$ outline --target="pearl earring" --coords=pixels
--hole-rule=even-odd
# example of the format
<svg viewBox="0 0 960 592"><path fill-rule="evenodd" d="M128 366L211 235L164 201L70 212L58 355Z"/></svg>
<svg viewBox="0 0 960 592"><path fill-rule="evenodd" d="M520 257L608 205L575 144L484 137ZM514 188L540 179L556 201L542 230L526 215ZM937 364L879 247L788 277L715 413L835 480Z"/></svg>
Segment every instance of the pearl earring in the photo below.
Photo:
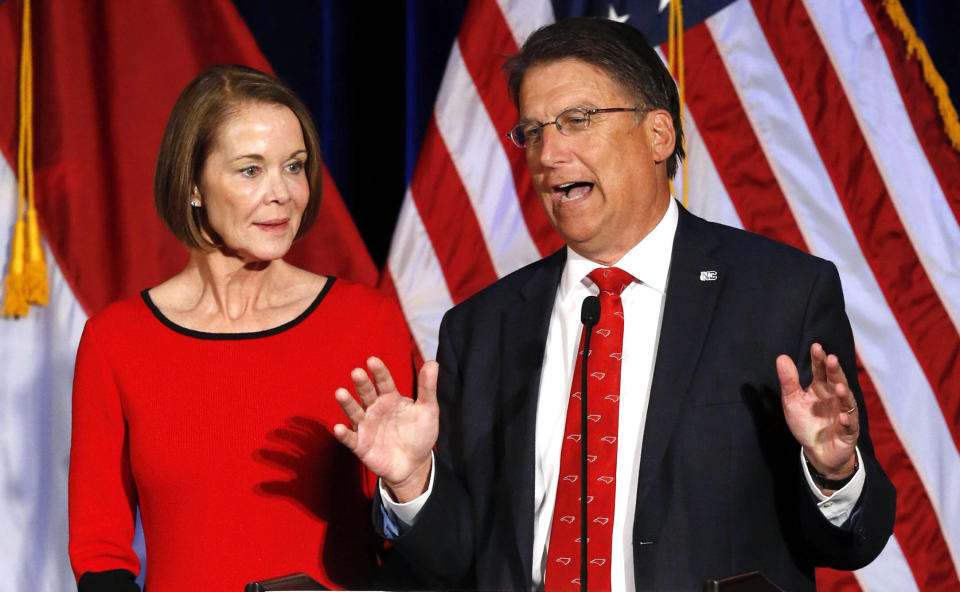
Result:
<svg viewBox="0 0 960 592"><path fill-rule="evenodd" d="M201 203L199 199L194 198L190 201L190 205L195 208L197 208L201 207Z"/></svg>

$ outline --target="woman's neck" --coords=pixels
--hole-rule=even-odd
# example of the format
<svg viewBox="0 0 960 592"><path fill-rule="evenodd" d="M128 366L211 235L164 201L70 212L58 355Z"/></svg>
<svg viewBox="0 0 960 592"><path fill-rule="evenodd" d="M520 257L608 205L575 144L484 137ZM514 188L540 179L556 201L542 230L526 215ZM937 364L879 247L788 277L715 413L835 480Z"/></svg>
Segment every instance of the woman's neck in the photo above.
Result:
<svg viewBox="0 0 960 592"><path fill-rule="evenodd" d="M219 316L227 325L262 310L269 310L285 304L290 301L289 289L291 285L291 267L281 260L262 262L245 262L217 251L206 252L193 250L187 267L181 275L189 289L180 293L190 301L186 306L207 315Z"/></svg>
<svg viewBox="0 0 960 592"><path fill-rule="evenodd" d="M169 280L151 289L149 293L154 305L171 321L186 328L207 332L230 333L253 332L274 328L294 319L304 311L320 292L328 279L294 267L279 259L267 262L247 262L218 251L191 250L190 259L185 269Z"/></svg>

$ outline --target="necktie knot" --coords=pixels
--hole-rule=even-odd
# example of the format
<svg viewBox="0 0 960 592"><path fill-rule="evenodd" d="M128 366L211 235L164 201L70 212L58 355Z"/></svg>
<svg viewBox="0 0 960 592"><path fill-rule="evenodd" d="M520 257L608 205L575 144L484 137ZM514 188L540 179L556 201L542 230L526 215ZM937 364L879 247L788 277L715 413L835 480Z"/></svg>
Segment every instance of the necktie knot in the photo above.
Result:
<svg viewBox="0 0 960 592"><path fill-rule="evenodd" d="M620 295L624 289L634 281L633 276L624 270L615 267L595 268L588 276L602 292L608 292L614 295Z"/></svg>

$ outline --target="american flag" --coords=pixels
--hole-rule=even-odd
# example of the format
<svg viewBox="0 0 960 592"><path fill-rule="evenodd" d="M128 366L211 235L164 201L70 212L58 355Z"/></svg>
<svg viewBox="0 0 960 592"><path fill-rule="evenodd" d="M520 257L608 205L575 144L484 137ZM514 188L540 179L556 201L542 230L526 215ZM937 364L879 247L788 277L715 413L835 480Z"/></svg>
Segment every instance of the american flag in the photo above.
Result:
<svg viewBox="0 0 960 592"><path fill-rule="evenodd" d="M687 0L683 2L689 210L706 218L758 232L835 261L842 276L877 455L899 491L896 533L877 561L855 574L818 571L821 590L960 590L960 153L949 145L943 118L923 62L907 52L914 40L895 0ZM250 36L255 24L229 0L168 0L144 3L34 0L37 200L49 255L51 303L20 321L0 321L0 572L14 589L57 591L74 589L66 552L66 480L72 363L86 316L113 300L168 278L183 265L184 252L159 224L150 202L153 165L162 128L177 93L200 68L214 62L243 62L262 69L283 66L264 57L266 45ZM639 28L666 53L667 0L623 1L469 0L423 140L395 159L416 159L380 282L400 300L422 359L433 358L442 312L499 277L562 246L531 190L523 154L502 135L517 120L499 66L533 29L562 17L586 14L623 20ZM0 0L0 245L6 258L16 205L16 78L21 0ZM375 283L377 272L329 177L320 227L299 248L294 263L364 282ZM315 34L329 37L337 25L328 23Z"/></svg>
<svg viewBox="0 0 960 592"><path fill-rule="evenodd" d="M836 262L840 271L857 346L859 378L867 402L877 455L900 493L895 533L878 560L855 574L818 570L820 589L911 590L956 590L960 585L960 236L960 154L949 146L934 98L917 59L906 54L905 33L897 28L896 3L867 0L738 0L734 2L687 2L684 48L689 209L702 217L765 235ZM523 155L503 134L517 119L499 69L504 57L515 53L530 32L563 16L589 14L623 20L644 30L654 40L666 14L664 2L570 3L521 0L472 0L449 58L420 155L397 222L383 285L397 293L421 355L428 360L436 352L439 321L446 310L498 278L557 249L561 244L547 222L532 191Z"/></svg>

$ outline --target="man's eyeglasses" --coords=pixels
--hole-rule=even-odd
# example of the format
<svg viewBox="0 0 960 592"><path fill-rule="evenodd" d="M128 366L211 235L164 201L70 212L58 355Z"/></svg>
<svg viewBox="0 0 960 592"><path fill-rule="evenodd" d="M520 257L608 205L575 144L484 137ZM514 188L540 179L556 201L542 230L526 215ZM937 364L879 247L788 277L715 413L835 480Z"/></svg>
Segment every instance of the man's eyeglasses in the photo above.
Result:
<svg viewBox="0 0 960 592"><path fill-rule="evenodd" d="M541 142L544 126L555 125L557 130L564 135L570 136L583 133L589 128L592 115L613 112L644 112L646 108L639 106L632 108L603 108L587 109L579 107L570 108L560 113L554 121L542 123L536 121L519 123L506 134L519 149L537 145Z"/></svg>

